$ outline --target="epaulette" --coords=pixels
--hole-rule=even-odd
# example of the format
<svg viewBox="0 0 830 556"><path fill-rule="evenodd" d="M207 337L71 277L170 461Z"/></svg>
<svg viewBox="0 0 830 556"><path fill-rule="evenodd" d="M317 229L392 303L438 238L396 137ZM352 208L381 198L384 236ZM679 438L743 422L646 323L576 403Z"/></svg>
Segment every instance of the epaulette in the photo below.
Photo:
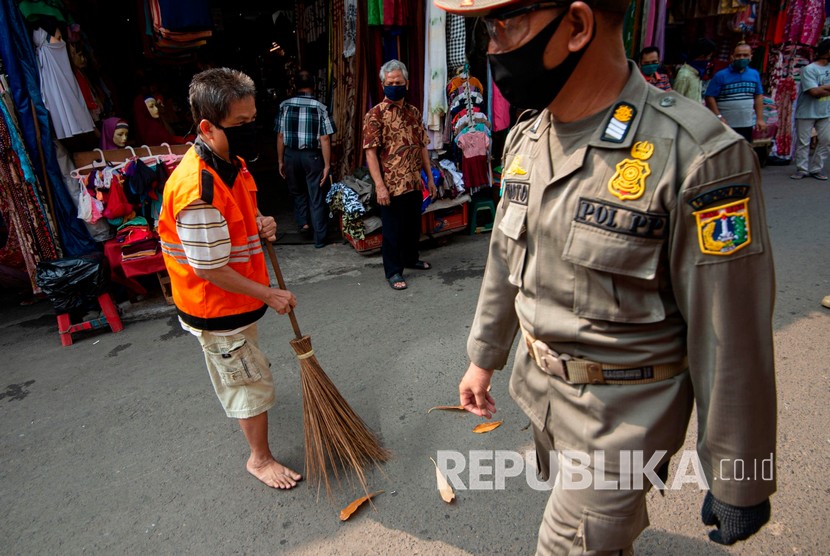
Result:
<svg viewBox="0 0 830 556"><path fill-rule="evenodd" d="M702 151L710 154L719 151L741 139L728 131L725 125L710 112L699 104L677 93L656 91L648 95L647 104L672 120L692 138Z"/></svg>

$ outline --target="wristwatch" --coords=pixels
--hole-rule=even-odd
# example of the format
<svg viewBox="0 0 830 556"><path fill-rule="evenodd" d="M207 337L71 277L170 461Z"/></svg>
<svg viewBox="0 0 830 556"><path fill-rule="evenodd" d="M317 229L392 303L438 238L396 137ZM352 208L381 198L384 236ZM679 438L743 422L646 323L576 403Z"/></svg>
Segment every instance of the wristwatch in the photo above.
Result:
<svg viewBox="0 0 830 556"><path fill-rule="evenodd" d="M722 120L725 118L721 115L723 114L718 114L716 115L718 119Z"/></svg>

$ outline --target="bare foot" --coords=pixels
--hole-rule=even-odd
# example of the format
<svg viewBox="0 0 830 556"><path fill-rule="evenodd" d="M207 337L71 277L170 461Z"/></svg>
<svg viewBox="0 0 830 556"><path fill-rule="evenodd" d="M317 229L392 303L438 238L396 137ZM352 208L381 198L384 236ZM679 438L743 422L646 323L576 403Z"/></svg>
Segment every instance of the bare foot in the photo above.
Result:
<svg viewBox="0 0 830 556"><path fill-rule="evenodd" d="M297 481L302 479L301 475L290 469L284 466L272 458L263 462L255 462L249 458L246 467L248 472L265 484L273 488L284 489L290 489L297 485Z"/></svg>

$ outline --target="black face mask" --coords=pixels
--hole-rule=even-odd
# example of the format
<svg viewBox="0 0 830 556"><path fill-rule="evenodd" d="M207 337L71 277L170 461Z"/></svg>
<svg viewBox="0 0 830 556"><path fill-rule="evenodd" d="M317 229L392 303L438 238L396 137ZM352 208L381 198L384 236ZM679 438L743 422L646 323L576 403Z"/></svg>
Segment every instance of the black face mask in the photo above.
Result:
<svg viewBox="0 0 830 556"><path fill-rule="evenodd" d="M596 34L596 21L592 36L588 44L580 51L570 53L563 62L550 70L543 66L544 53L551 39L568 12L566 9L527 43L518 48L508 52L497 54L488 54L488 59L494 80L503 96L511 105L522 108L541 109L548 107L558 95L571 76Z"/></svg>
<svg viewBox="0 0 830 556"><path fill-rule="evenodd" d="M247 162L253 162L259 157L259 153L255 122L252 121L244 124L228 127L223 127L215 123L216 127L224 131L228 142L229 154L233 157L240 157Z"/></svg>

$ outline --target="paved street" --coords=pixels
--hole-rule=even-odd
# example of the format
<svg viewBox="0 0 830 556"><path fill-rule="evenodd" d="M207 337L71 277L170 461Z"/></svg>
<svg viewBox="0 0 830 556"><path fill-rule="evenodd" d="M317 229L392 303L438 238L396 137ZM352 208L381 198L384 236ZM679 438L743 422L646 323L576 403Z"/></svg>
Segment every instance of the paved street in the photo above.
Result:
<svg viewBox="0 0 830 556"><path fill-rule="evenodd" d="M504 425L487 435L470 433L479 420L471 415L426 410L433 406L457 403L457 382L466 366L465 344L485 263L489 235L454 234L423 253L435 269L409 275L409 290L394 293L384 280L379 256L364 256L339 243L318 251L309 245L277 245L287 283L299 300L297 315L303 331L311 335L318 360L352 406L383 439L395 458L370 476L371 489L386 491L343 524L338 511L361 494L354 485L341 484L332 503L303 484L288 493L268 490L245 472L246 444L236 422L225 418L210 386L197 343L158 298L140 310L128 309L123 332L78 334L72 347L61 347L50 305L17 308L9 295L0 310L0 494L1 554L531 554L547 494L533 490L523 476L507 479L505 490L459 491L456 502L447 506L438 496L432 459L441 451L502 450L525 452L532 446L527 420L507 394L509 370L495 375L493 390ZM693 486L649 497L651 525L635 546L639 554L830 554L830 465L830 312L818 303L830 290L830 185L811 179L789 181L793 166L765 168L765 195L777 270L776 355L779 390L778 492L773 498L772 523L750 540L729 549L710 543L698 514L703 495ZM270 312L260 323L260 342L273 365L279 400L270 415L272 447L278 459L300 471L304 462L299 366L290 347L291 327L287 319ZM694 418L684 448L694 448Z"/></svg>

